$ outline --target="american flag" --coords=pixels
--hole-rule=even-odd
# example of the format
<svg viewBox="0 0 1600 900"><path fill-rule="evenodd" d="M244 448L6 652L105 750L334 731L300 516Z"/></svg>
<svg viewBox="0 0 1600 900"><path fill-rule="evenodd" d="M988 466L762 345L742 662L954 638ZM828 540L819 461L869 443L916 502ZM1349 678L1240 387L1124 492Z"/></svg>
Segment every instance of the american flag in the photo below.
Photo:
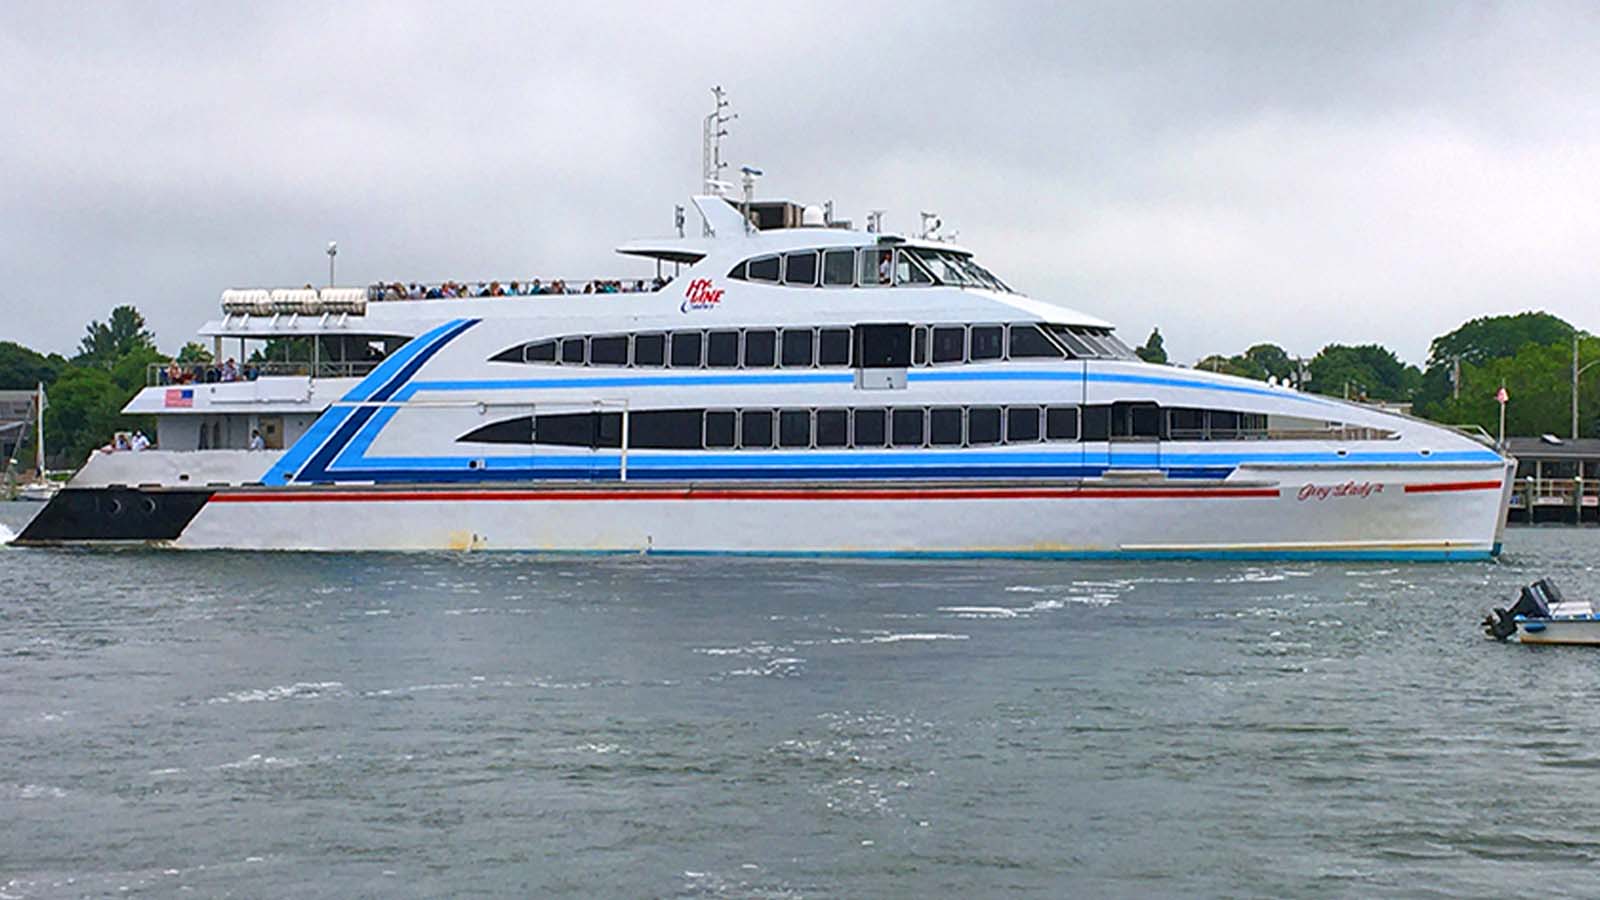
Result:
<svg viewBox="0 0 1600 900"><path fill-rule="evenodd" d="M170 388L165 391L164 407L193 407L194 392L192 388Z"/></svg>

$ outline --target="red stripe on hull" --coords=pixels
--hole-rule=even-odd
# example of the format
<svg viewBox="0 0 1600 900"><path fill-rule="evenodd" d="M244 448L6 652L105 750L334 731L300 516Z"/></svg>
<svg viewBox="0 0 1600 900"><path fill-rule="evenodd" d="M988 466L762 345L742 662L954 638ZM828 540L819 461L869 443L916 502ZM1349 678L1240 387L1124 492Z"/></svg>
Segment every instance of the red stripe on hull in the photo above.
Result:
<svg viewBox="0 0 1600 900"><path fill-rule="evenodd" d="M1404 486L1405 493L1426 493L1489 490L1500 490L1504 486L1500 480L1489 481L1440 483L1408 484Z"/></svg>
<svg viewBox="0 0 1600 900"><path fill-rule="evenodd" d="M218 493L210 501L215 503L375 502L546 501L678 500L779 500L901 500L1094 499L1279 498L1280 492L1274 488L1154 489L1087 489L906 489L815 491L767 489L725 489L609 491L558 490L540 491L521 490L355 491L277 491Z"/></svg>

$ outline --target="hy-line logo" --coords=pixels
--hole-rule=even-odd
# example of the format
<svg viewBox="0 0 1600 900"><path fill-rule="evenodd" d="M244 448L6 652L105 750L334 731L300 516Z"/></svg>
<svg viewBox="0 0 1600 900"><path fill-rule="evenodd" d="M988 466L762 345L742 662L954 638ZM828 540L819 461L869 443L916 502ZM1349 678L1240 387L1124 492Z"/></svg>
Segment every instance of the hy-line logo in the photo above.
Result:
<svg viewBox="0 0 1600 900"><path fill-rule="evenodd" d="M687 286L685 293L685 299L679 308L684 314L694 310L714 309L719 305L724 293L724 289L713 289L712 279L693 279Z"/></svg>

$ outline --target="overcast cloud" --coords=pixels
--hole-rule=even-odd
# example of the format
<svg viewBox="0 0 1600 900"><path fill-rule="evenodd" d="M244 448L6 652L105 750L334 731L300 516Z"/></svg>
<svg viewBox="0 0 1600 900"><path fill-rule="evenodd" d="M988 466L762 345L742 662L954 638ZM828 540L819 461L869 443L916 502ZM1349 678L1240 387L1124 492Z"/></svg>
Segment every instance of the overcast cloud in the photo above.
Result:
<svg viewBox="0 0 1600 900"><path fill-rule="evenodd" d="M1116 321L1131 344L1159 325L1178 361L1270 340L1307 356L1328 342L1382 342L1420 363L1431 338L1474 316L1539 307L1600 331L1600 97L1600 8L1592 4L1451 5L1426 3L780 4L479 5L476 4L6 4L0 7L0 173L0 338L69 353L88 322L121 302L138 305L168 351L189 340L227 286L289 285L326 279L325 241L340 241L339 281L646 274L646 265L613 255L618 242L671 231L672 211L699 183L700 124L720 83L738 111L725 156L766 169L763 193L813 203L832 198L845 217L884 207L889 228L914 229L919 209L937 210L990 267L1030 293Z"/></svg>

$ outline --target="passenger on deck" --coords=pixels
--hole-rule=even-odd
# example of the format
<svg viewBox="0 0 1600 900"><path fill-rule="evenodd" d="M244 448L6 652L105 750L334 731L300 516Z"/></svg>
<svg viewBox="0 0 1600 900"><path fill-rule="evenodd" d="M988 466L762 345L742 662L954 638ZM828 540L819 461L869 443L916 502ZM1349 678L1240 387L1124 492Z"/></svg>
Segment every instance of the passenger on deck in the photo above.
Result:
<svg viewBox="0 0 1600 900"><path fill-rule="evenodd" d="M238 381L240 377L239 369L235 359L231 357L226 360L221 371L221 380L224 382L231 382Z"/></svg>
<svg viewBox="0 0 1600 900"><path fill-rule="evenodd" d="M139 452L149 449L150 445L149 439L143 434L142 430L136 429L130 440L130 449L135 452Z"/></svg>
<svg viewBox="0 0 1600 900"><path fill-rule="evenodd" d="M264 441L259 431L253 429L249 440L248 449L251 451L257 451L265 449Z"/></svg>
<svg viewBox="0 0 1600 900"><path fill-rule="evenodd" d="M180 384L184 382L185 378L183 370L174 359L166 368L162 374L162 384Z"/></svg>
<svg viewBox="0 0 1600 900"><path fill-rule="evenodd" d="M497 280L490 283L485 296L498 297L505 296L505 291Z"/></svg>

